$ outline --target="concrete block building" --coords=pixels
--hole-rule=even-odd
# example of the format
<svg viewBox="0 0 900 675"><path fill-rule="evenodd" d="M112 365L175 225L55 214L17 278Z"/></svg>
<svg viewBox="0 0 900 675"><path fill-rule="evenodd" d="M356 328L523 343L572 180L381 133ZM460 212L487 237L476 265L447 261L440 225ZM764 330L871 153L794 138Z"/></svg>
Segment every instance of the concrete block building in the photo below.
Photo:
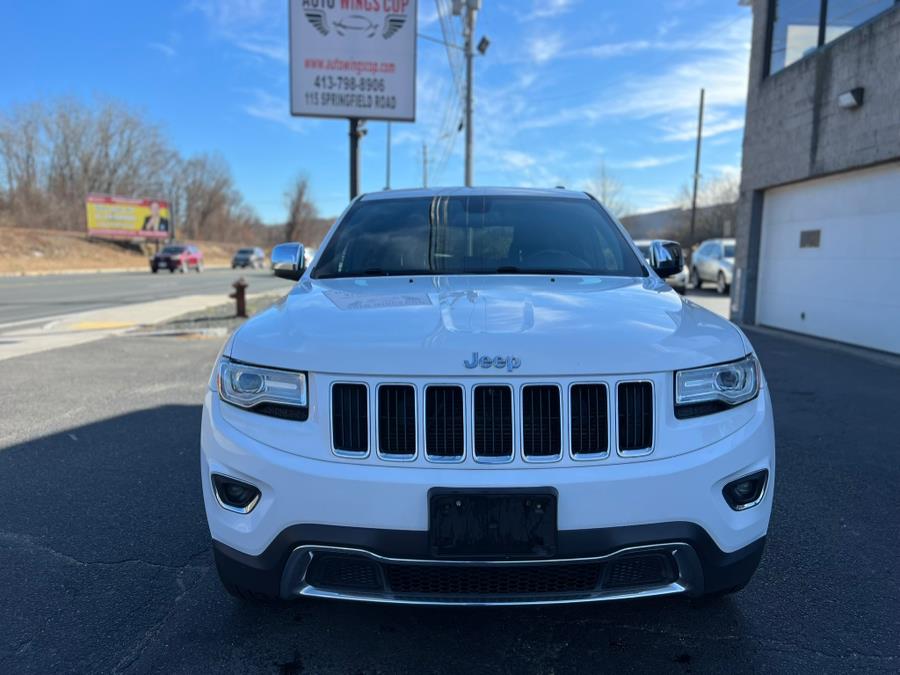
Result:
<svg viewBox="0 0 900 675"><path fill-rule="evenodd" d="M900 3L896 0L740 0L752 8L754 18L743 156L741 195L736 221L737 257L731 304L732 319L743 323L764 325L900 354L900 108Z"/></svg>

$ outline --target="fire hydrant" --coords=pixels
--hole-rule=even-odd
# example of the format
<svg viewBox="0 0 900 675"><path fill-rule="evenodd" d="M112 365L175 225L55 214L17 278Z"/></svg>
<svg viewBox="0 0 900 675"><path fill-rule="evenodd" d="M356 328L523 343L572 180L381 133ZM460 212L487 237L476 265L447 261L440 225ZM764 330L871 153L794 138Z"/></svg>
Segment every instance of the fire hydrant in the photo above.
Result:
<svg viewBox="0 0 900 675"><path fill-rule="evenodd" d="M235 290L229 297L235 299L236 305L236 316L245 318L247 317L246 308L246 300L245 295L248 285L242 276L232 285Z"/></svg>

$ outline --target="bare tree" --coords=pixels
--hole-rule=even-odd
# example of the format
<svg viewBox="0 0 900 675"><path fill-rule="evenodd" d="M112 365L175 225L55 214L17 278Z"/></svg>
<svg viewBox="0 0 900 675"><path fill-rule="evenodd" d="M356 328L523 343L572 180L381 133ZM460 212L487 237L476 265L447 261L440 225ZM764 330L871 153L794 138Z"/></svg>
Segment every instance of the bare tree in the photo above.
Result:
<svg viewBox="0 0 900 675"><path fill-rule="evenodd" d="M21 106L0 115L0 224L46 228L81 229L85 227L84 198L91 193L162 199L172 202L178 237L240 242L268 240L271 235L237 190L228 164L221 156L204 154L184 159L171 147L158 126L148 122L137 112L115 101L102 101L91 107L74 99L61 99L52 103Z"/></svg>
<svg viewBox="0 0 900 675"><path fill-rule="evenodd" d="M701 181L698 187L694 241L689 242L690 214L692 199L692 187L685 183L680 190L676 202L682 210L678 229L683 233L681 239L683 243L690 246L704 239L715 237L733 236L737 212L737 203L740 191L740 177L733 173L723 173L709 179Z"/></svg>
<svg viewBox="0 0 900 675"><path fill-rule="evenodd" d="M625 216L631 208L623 196L623 184L607 170L605 162L601 161L596 177L588 182L587 188L607 209L617 217Z"/></svg>
<svg viewBox="0 0 900 675"><path fill-rule="evenodd" d="M285 198L288 209L288 218L285 224L285 240L290 241L300 241L308 245L318 242L322 235L316 236L316 228L318 220L316 209L310 198L308 179L301 175L295 179L285 194Z"/></svg>

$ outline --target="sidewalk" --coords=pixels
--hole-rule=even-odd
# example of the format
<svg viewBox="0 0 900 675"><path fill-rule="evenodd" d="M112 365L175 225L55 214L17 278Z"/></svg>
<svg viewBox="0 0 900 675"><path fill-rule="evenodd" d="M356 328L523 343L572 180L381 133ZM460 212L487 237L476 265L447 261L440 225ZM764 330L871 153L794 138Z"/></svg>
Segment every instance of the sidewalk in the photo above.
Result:
<svg viewBox="0 0 900 675"><path fill-rule="evenodd" d="M212 295L193 295L88 311L54 318L25 321L0 326L0 361L21 356L90 342L136 329L170 321L183 315L222 305L223 296L219 293ZM248 300L266 296L276 297L280 294L270 292L249 295Z"/></svg>

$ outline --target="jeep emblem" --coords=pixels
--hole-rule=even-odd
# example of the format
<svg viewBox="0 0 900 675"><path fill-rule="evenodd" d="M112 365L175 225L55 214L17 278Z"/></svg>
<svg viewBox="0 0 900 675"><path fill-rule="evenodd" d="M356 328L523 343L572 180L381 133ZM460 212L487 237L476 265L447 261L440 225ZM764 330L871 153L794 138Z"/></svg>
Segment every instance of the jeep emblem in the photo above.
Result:
<svg viewBox="0 0 900 675"><path fill-rule="evenodd" d="M521 361L518 357L512 356L495 356L481 355L477 352L473 352L472 357L470 361L464 360L464 364L467 369L474 369L480 366L483 369L495 368L500 369L506 369L507 372L511 372L521 366Z"/></svg>

